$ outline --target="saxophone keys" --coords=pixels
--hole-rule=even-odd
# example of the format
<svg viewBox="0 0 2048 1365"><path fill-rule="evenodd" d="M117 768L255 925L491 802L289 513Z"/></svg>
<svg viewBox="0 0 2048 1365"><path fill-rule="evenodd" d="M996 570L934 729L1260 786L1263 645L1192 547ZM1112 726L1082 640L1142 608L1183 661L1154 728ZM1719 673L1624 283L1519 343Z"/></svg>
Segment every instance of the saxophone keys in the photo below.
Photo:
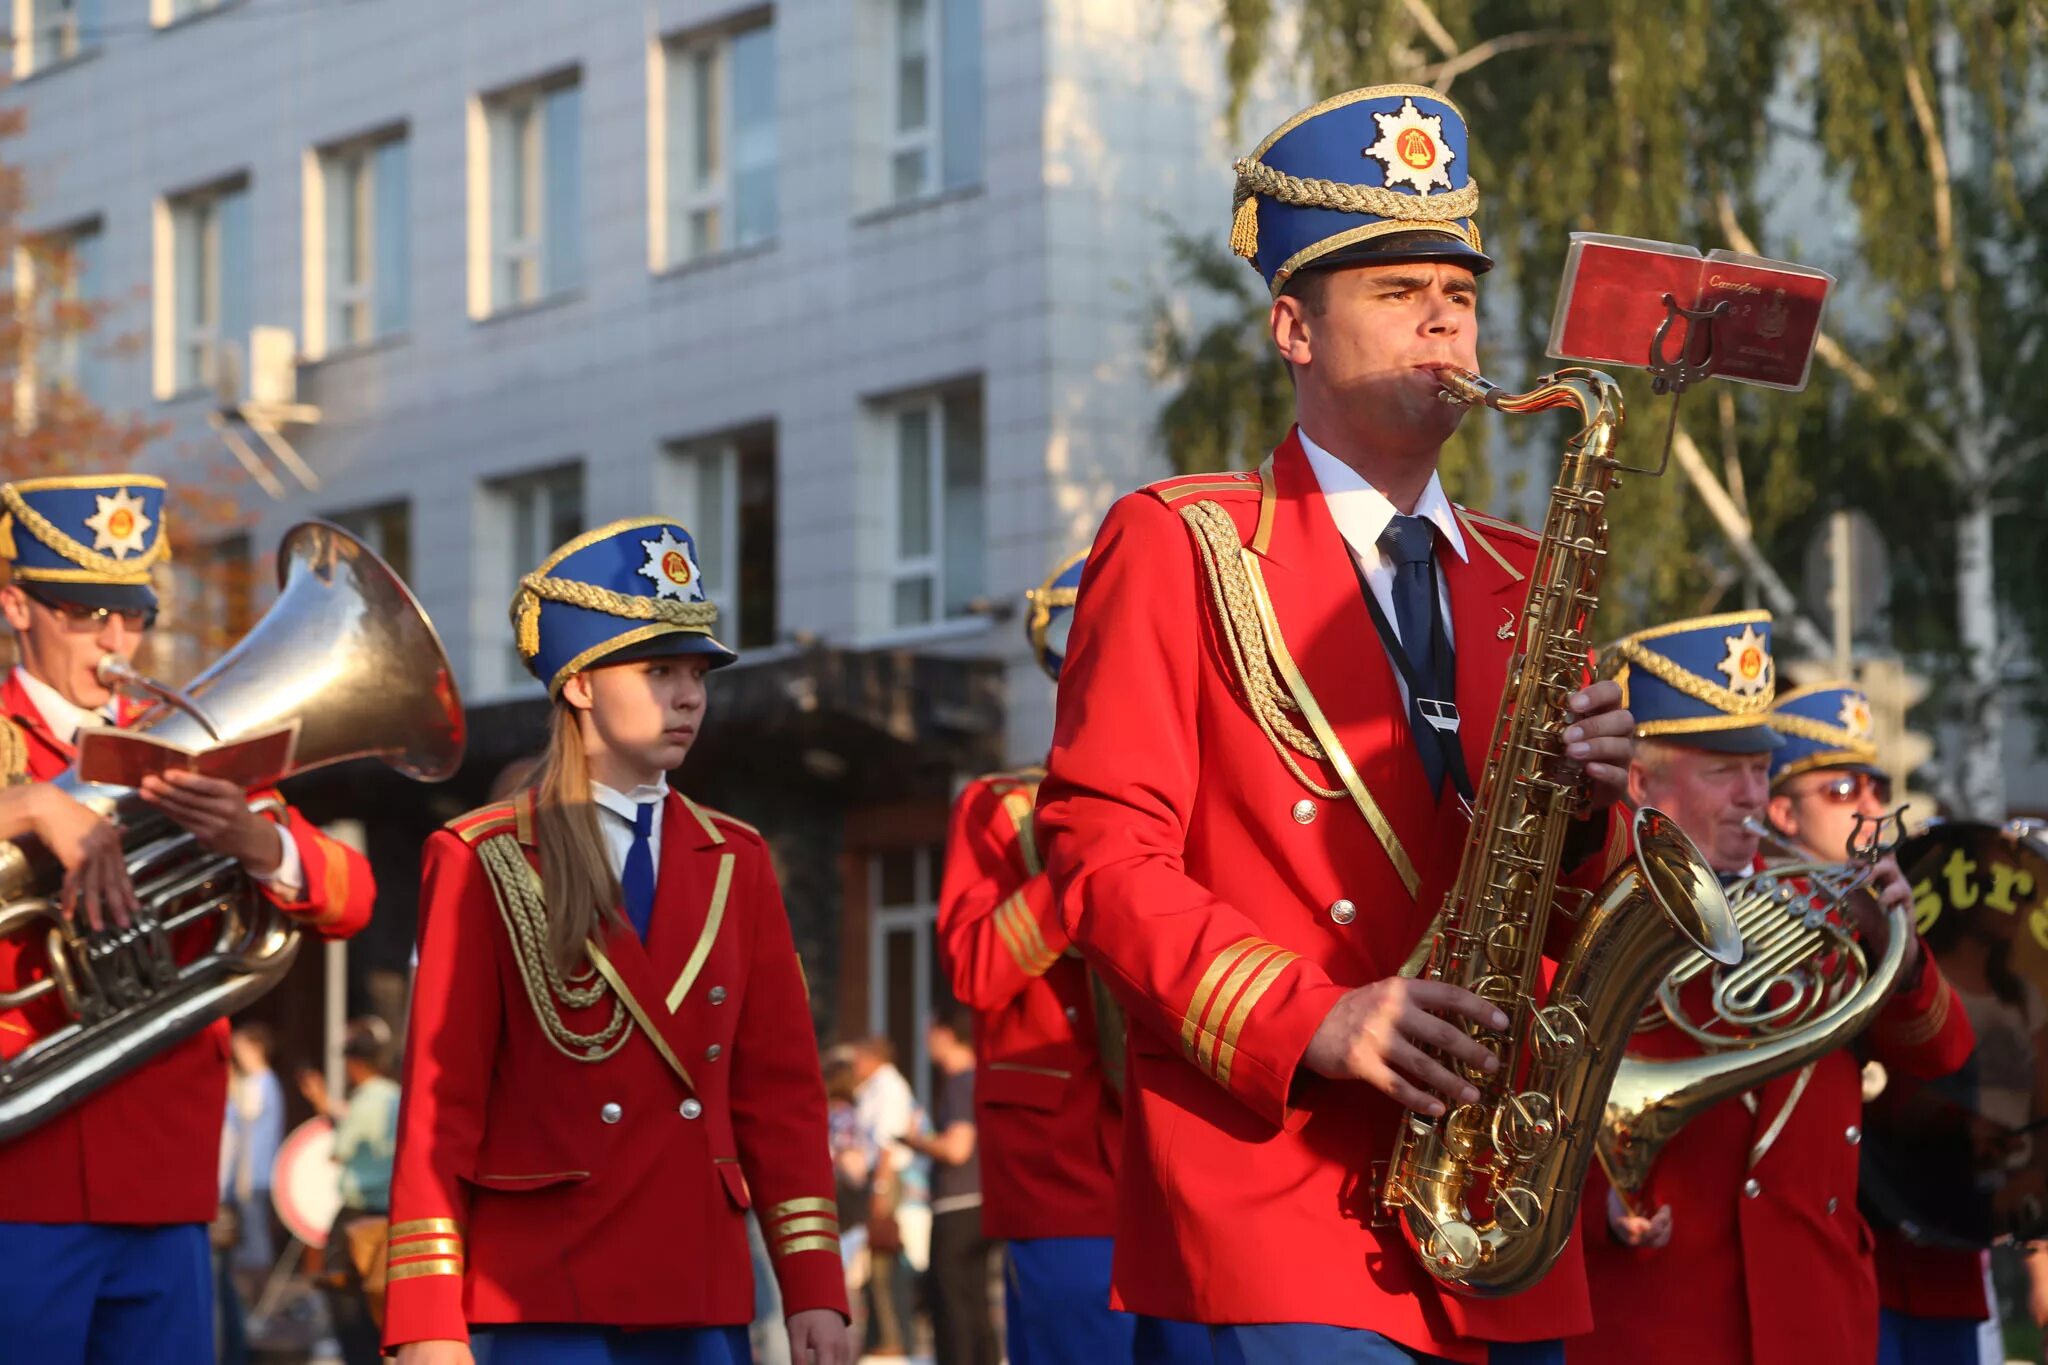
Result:
<svg viewBox="0 0 2048 1365"><path fill-rule="evenodd" d="M1529 1232L1538 1226L1543 1214L1543 1200L1536 1191L1524 1184L1512 1184L1498 1191L1493 1202L1494 1217L1502 1228L1513 1233Z"/></svg>

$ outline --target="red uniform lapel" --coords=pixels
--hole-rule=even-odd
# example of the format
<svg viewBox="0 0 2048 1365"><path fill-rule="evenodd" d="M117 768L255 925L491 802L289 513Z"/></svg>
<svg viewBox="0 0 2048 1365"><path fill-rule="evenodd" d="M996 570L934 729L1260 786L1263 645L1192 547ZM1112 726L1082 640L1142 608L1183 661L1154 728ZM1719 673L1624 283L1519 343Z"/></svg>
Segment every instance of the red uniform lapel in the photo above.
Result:
<svg viewBox="0 0 2048 1365"><path fill-rule="evenodd" d="M1271 530L1261 568L1281 635L1328 722L1403 844L1413 851L1428 847L1434 812L1392 667L1376 631L1348 547L1336 526L1296 434L1291 432L1272 461L1271 476L1276 483Z"/></svg>

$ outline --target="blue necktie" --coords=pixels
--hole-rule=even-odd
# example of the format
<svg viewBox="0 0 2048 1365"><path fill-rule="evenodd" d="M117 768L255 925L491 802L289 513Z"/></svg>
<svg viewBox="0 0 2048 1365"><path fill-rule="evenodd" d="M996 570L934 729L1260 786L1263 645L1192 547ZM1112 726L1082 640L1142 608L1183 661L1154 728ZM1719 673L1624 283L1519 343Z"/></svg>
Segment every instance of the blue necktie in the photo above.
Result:
<svg viewBox="0 0 2048 1365"><path fill-rule="evenodd" d="M1393 598L1399 643L1411 666L1411 673L1438 700L1445 680L1438 678L1433 647L1438 621L1434 564L1434 527L1422 517L1395 515L1378 542L1394 566ZM1434 794L1442 791L1445 763L1440 736L1422 717L1414 687L1410 687L1410 719L1418 752Z"/></svg>
<svg viewBox="0 0 2048 1365"><path fill-rule="evenodd" d="M653 907L656 879L651 844L651 836L655 803L638 803L635 810L633 840L624 862L621 883L627 916L643 943L648 937Z"/></svg>

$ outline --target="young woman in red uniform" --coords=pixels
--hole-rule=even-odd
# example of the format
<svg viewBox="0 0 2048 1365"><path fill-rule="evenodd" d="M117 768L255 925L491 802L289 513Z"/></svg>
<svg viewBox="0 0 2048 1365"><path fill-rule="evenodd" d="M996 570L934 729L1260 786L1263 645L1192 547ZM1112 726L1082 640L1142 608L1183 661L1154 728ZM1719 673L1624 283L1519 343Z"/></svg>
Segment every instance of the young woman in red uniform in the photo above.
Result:
<svg viewBox="0 0 2048 1365"><path fill-rule="evenodd" d="M715 639L690 533L663 518L616 522L571 540L523 580L512 609L520 654L555 701L548 751L528 789L454 821L426 845L420 943L392 1200L386 1340L404 1365L641 1365L744 1365L753 1299L745 1210L758 1211L779 1282L796 1365L851 1365L825 1102L802 972L765 843L752 828L694 803L666 786L705 721L707 673L736 657Z"/></svg>

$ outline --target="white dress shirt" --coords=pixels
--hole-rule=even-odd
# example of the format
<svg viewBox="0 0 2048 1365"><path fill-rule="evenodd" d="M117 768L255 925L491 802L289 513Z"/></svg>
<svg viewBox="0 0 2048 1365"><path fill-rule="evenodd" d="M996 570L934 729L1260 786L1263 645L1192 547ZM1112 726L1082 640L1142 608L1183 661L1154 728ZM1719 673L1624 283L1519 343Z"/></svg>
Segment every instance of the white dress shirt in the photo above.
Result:
<svg viewBox="0 0 2048 1365"><path fill-rule="evenodd" d="M633 843L636 812L639 805L652 803L656 805L649 840L658 887L661 851L663 803L669 790L666 782L638 786L624 794L602 783L591 781L592 802L612 817L599 820L614 876L622 877L626 859Z"/></svg>
<svg viewBox="0 0 2048 1365"><path fill-rule="evenodd" d="M100 711L77 706L52 687L17 664L14 676L42 718L51 735L63 744L75 747L79 731L85 727L115 725L118 703L111 699ZM279 843L279 866L269 875L250 874L287 901L296 901L303 895L305 884L302 861L295 842L282 827L272 824L277 831Z"/></svg>
<svg viewBox="0 0 2048 1365"><path fill-rule="evenodd" d="M1399 622L1392 595L1395 568L1378 543L1397 511L1391 501L1357 472L1322 448L1303 430L1299 439L1336 527L1355 556L1391 630L1399 637ZM1415 506L1414 514L1433 523L1445 544L1464 562L1469 558L1465 538L1437 474L1433 471ZM1436 572L1439 610L1447 644L1455 645L1447 583L1439 561ZM1404 704L1409 701L1408 688L1396 663L1396 679Z"/></svg>

